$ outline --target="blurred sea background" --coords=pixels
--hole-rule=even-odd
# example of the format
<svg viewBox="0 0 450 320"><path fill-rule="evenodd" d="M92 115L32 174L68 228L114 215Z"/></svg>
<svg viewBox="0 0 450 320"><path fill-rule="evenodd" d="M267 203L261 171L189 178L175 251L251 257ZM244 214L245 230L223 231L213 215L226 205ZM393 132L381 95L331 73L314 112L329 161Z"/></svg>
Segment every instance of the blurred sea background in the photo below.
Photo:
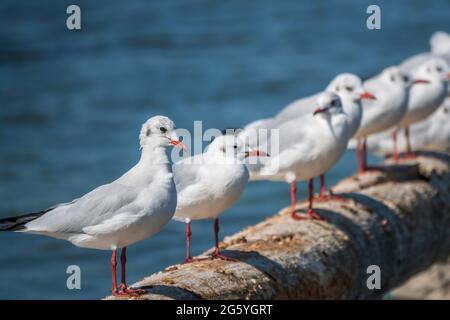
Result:
<svg viewBox="0 0 450 320"><path fill-rule="evenodd" d="M203 129L214 128L239 127L255 119L270 116L293 100L322 90L331 79L340 72L353 72L363 77L371 76L413 54L428 50L429 37L437 30L450 31L450 2L446 0L426 1L375 1L381 6L382 30L366 29L366 9L373 1L230 0L226 1L188 0L154 1L48 1L2 0L0 7L0 218L46 208L55 203L66 202L118 177L136 163L139 157L138 134L141 124L150 116L161 114L171 117L179 128L193 129L193 120L203 120ZM40 236L11 233L0 233L0 299L98 299L110 294L110 252L78 248L67 242ZM130 247L128 253L128 280L130 284L169 265L183 261L185 251L184 224L173 221L156 236ZM250 184L239 201L221 217L221 237L228 235L277 212L289 203L288 186L284 183L259 182ZM213 245L212 221L193 222L193 253L199 254ZM350 150L327 176L330 185L355 171L356 163L354 152ZM82 31L69 31L66 27L66 7L71 4L79 4L82 14ZM81 290L68 290L66 268L70 265L80 265L82 274ZM305 196L305 183L299 185L301 196Z"/></svg>

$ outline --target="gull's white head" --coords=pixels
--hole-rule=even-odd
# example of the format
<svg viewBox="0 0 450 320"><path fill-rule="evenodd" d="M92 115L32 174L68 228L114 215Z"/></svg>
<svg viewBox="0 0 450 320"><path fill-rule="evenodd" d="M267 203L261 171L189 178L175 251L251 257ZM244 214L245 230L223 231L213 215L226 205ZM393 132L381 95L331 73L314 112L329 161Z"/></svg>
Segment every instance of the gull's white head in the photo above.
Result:
<svg viewBox="0 0 450 320"><path fill-rule="evenodd" d="M340 97L334 93L329 91L325 91L319 95L317 100L318 106L316 110L314 111L313 115L319 115L323 117L327 117L332 116L338 114L344 114L342 103Z"/></svg>
<svg viewBox="0 0 450 320"><path fill-rule="evenodd" d="M447 33L442 31L437 31L431 36L430 41L431 50L434 54L441 55L449 55L450 53L450 34Z"/></svg>
<svg viewBox="0 0 450 320"><path fill-rule="evenodd" d="M399 67L395 66L390 66L392 67L385 68L382 72L380 76L382 80L385 83L391 86L399 87L402 88L406 88L409 86L410 82L408 75L404 74Z"/></svg>
<svg viewBox="0 0 450 320"><path fill-rule="evenodd" d="M375 99L375 96L364 89L362 81L359 77L353 74L349 73L345 73L339 75L330 83L326 89L326 91L330 91L336 93L343 100L359 101L362 99Z"/></svg>
<svg viewBox="0 0 450 320"><path fill-rule="evenodd" d="M250 156L261 156L265 155L264 153L255 149L251 149L247 143L245 143L243 139L235 135L223 135L214 139L210 144L207 150L207 154L212 156L217 159L225 159L230 160L234 163L236 160L241 161Z"/></svg>
<svg viewBox="0 0 450 320"><path fill-rule="evenodd" d="M450 75L449 72L449 68L447 63L444 59L437 57L432 57L424 62L420 66L415 74L415 77L418 77L424 81L422 82L437 83L448 83Z"/></svg>
<svg viewBox="0 0 450 320"><path fill-rule="evenodd" d="M148 146L153 147L163 146L162 147L174 146L178 148L185 148L184 144L180 142L178 137L175 131L175 126L172 120L167 117L163 116L156 116L147 120L142 126L139 137L141 149Z"/></svg>

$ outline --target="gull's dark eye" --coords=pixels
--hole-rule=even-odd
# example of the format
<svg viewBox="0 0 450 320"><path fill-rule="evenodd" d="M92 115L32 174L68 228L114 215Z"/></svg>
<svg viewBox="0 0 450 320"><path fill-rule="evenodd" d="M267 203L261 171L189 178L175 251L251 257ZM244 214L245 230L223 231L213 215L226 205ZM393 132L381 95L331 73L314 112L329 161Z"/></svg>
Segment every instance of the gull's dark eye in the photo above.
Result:
<svg viewBox="0 0 450 320"><path fill-rule="evenodd" d="M407 76L403 76L403 79L405 82L409 82L409 77Z"/></svg>
<svg viewBox="0 0 450 320"><path fill-rule="evenodd" d="M442 67L438 66L439 67L436 67L437 72L441 73L443 71Z"/></svg>
<svg viewBox="0 0 450 320"><path fill-rule="evenodd" d="M352 92L353 92L354 88L355 87L349 86L347 86L346 89L347 91Z"/></svg>
<svg viewBox="0 0 450 320"><path fill-rule="evenodd" d="M167 132L167 129L165 127L161 127L159 128L160 132L165 133Z"/></svg>
<svg viewBox="0 0 450 320"><path fill-rule="evenodd" d="M236 149L237 149L237 145L234 145L233 148Z"/></svg>
<svg viewBox="0 0 450 320"><path fill-rule="evenodd" d="M395 78L392 74L390 77L390 80L393 82L395 82Z"/></svg>
<svg viewBox="0 0 450 320"><path fill-rule="evenodd" d="M331 102L331 106L333 106L333 107L337 105L337 100L332 100Z"/></svg>

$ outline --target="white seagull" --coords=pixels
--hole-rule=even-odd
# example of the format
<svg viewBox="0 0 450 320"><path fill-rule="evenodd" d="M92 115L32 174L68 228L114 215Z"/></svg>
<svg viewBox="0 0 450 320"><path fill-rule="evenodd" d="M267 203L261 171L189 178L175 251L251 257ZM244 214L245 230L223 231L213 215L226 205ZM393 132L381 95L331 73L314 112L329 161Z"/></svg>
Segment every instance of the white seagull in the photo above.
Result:
<svg viewBox="0 0 450 320"><path fill-rule="evenodd" d="M430 52L426 52L414 55L406 59L402 62L400 66L404 72L410 72L415 69L431 57L440 57L447 61L448 64L450 64L450 34L442 31L436 31L430 38Z"/></svg>
<svg viewBox="0 0 450 320"><path fill-rule="evenodd" d="M450 151L450 98L447 98L441 106L429 117L426 120L413 124L410 129L410 133L411 147L415 149L428 150L437 150ZM368 141L367 147L369 151L381 156L389 157L392 153L393 147L393 142L389 137L389 132L384 132L373 136ZM399 146L406 145L406 140L400 135L398 142Z"/></svg>
<svg viewBox="0 0 450 320"><path fill-rule="evenodd" d="M370 92L366 91L360 78L354 74L348 73L342 73L335 77L326 88L325 91L332 92L339 96L343 110L347 116L348 126L348 135L347 139L350 139L357 131L360 125L363 113L361 100L374 100L377 98ZM285 123L295 118L305 115L311 115L314 111L316 107L317 101L322 92L320 92L311 96L294 101L278 113L275 117L266 119L258 120L247 125L241 135L248 139L251 146L257 146L261 149L264 150L261 144L265 144L255 132L262 129L266 129L279 128ZM325 183L325 176L323 172L320 176L321 185L319 198L324 199L328 198ZM267 135L268 139L271 136Z"/></svg>
<svg viewBox="0 0 450 320"><path fill-rule="evenodd" d="M396 126L406 113L409 95L409 89L411 85L426 82L425 80L417 79L411 81L407 75L403 73L399 67L393 66L385 69L378 75L369 79L364 82L364 87L376 95L377 100L367 101L363 102L364 107L364 111L360 127L354 136L357 141L358 172L361 173L367 169L367 153L366 144L368 136L384 131L392 127ZM396 136L396 130L394 130L392 136L394 143L394 154L397 159Z"/></svg>
<svg viewBox="0 0 450 320"><path fill-rule="evenodd" d="M309 206L306 218L320 219L319 215L313 210L313 178L322 174L331 168L338 160L346 150L351 128L349 117L343 109L340 97L332 92L323 92L319 96L312 112L283 123L279 127L279 144L278 148L273 148L272 141L268 140L261 150L271 150L271 157L266 161L257 165L248 165L251 180L261 180L284 181L290 183L291 195L291 214L294 219L306 219L295 212L296 192L296 181L308 180L309 200Z"/></svg>
<svg viewBox="0 0 450 320"><path fill-rule="evenodd" d="M366 91L361 79L357 75L349 73L342 73L335 77L329 84L324 91L332 92L338 95L341 101L344 112L347 114L349 125L349 135L353 136L359 128L363 113L361 101L365 99L370 100L376 99L373 93ZM309 114L314 111L315 106L321 92L312 96L294 101L278 113L274 118L274 123L279 124L285 122L302 115Z"/></svg>
<svg viewBox="0 0 450 320"><path fill-rule="evenodd" d="M43 211L15 217L0 219L0 231L12 231L44 235L69 241L78 247L106 250L112 250L111 266L112 270L112 295L137 295L145 291L128 288L126 284L125 272L126 256L126 247L136 242L146 239L161 230L172 217L175 211L177 202L177 196L170 162L167 155L167 147L172 146L180 147L184 146L178 139L174 131L174 124L168 117L156 116L151 118L143 124L140 134L140 146L142 150L139 162L127 172L115 181L101 186L88 193L80 198L68 203L59 204ZM116 280L116 257L118 248L121 248L121 281L118 288Z"/></svg>
<svg viewBox="0 0 450 320"><path fill-rule="evenodd" d="M441 106L431 116L424 120L413 124L410 129L410 136L411 144L416 148L426 149L429 148L442 148L448 145L448 131L444 125L448 119L448 110L450 103L450 98L447 98ZM408 74L414 71L423 63L433 57L440 57L446 60L447 64L450 65L450 35L441 31L434 33L430 39L430 51L412 56L404 61L399 66L404 74ZM384 132L372 134L370 138L367 142L367 150L383 156L393 155L394 159L398 161L398 153L396 129L392 132ZM398 137L398 144L406 145L406 140L402 137ZM355 141L351 141L351 146L356 146ZM417 79L419 83L424 81Z"/></svg>
<svg viewBox="0 0 450 320"><path fill-rule="evenodd" d="M413 156L409 135L409 126L425 119L433 113L442 103L448 94L448 84L450 75L447 63L443 58L437 57L431 57L426 60L410 73L411 77L422 79L422 84L411 87L406 113L397 126L404 129L406 142L406 156Z"/></svg>
<svg viewBox="0 0 450 320"><path fill-rule="evenodd" d="M186 257L183 263L194 262L190 252L191 220L208 219L214 219L215 250L212 255L213 258L230 259L220 254L218 237L219 227L219 216L237 201L244 189L249 179L249 174L243 159L249 156L260 156L259 151L251 150L235 135L223 135L214 139L203 154L199 154L180 161L173 165L174 178L178 195L178 202L174 219L186 222Z"/></svg>

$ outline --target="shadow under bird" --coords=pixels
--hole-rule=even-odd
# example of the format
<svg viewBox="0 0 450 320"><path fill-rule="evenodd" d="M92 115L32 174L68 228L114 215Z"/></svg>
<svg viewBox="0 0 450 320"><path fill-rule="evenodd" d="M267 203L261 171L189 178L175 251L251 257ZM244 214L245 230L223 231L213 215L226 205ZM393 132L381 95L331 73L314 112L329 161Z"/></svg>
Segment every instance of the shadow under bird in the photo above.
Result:
<svg viewBox="0 0 450 320"><path fill-rule="evenodd" d="M115 181L101 186L81 197L71 202L56 205L46 210L21 216L0 219L0 231L11 231L43 235L66 240L79 247L106 250L112 250L111 264L112 274L112 295L135 295L144 293L144 290L128 288L126 284L126 250L127 246L147 238L161 230L172 218L176 208L177 200L177 195L170 162L166 150L169 146L184 147L176 135L174 124L168 117L156 116L151 118L142 125L140 136L141 157L137 164ZM117 251L121 247L121 280L118 287L116 277L116 261Z"/></svg>

